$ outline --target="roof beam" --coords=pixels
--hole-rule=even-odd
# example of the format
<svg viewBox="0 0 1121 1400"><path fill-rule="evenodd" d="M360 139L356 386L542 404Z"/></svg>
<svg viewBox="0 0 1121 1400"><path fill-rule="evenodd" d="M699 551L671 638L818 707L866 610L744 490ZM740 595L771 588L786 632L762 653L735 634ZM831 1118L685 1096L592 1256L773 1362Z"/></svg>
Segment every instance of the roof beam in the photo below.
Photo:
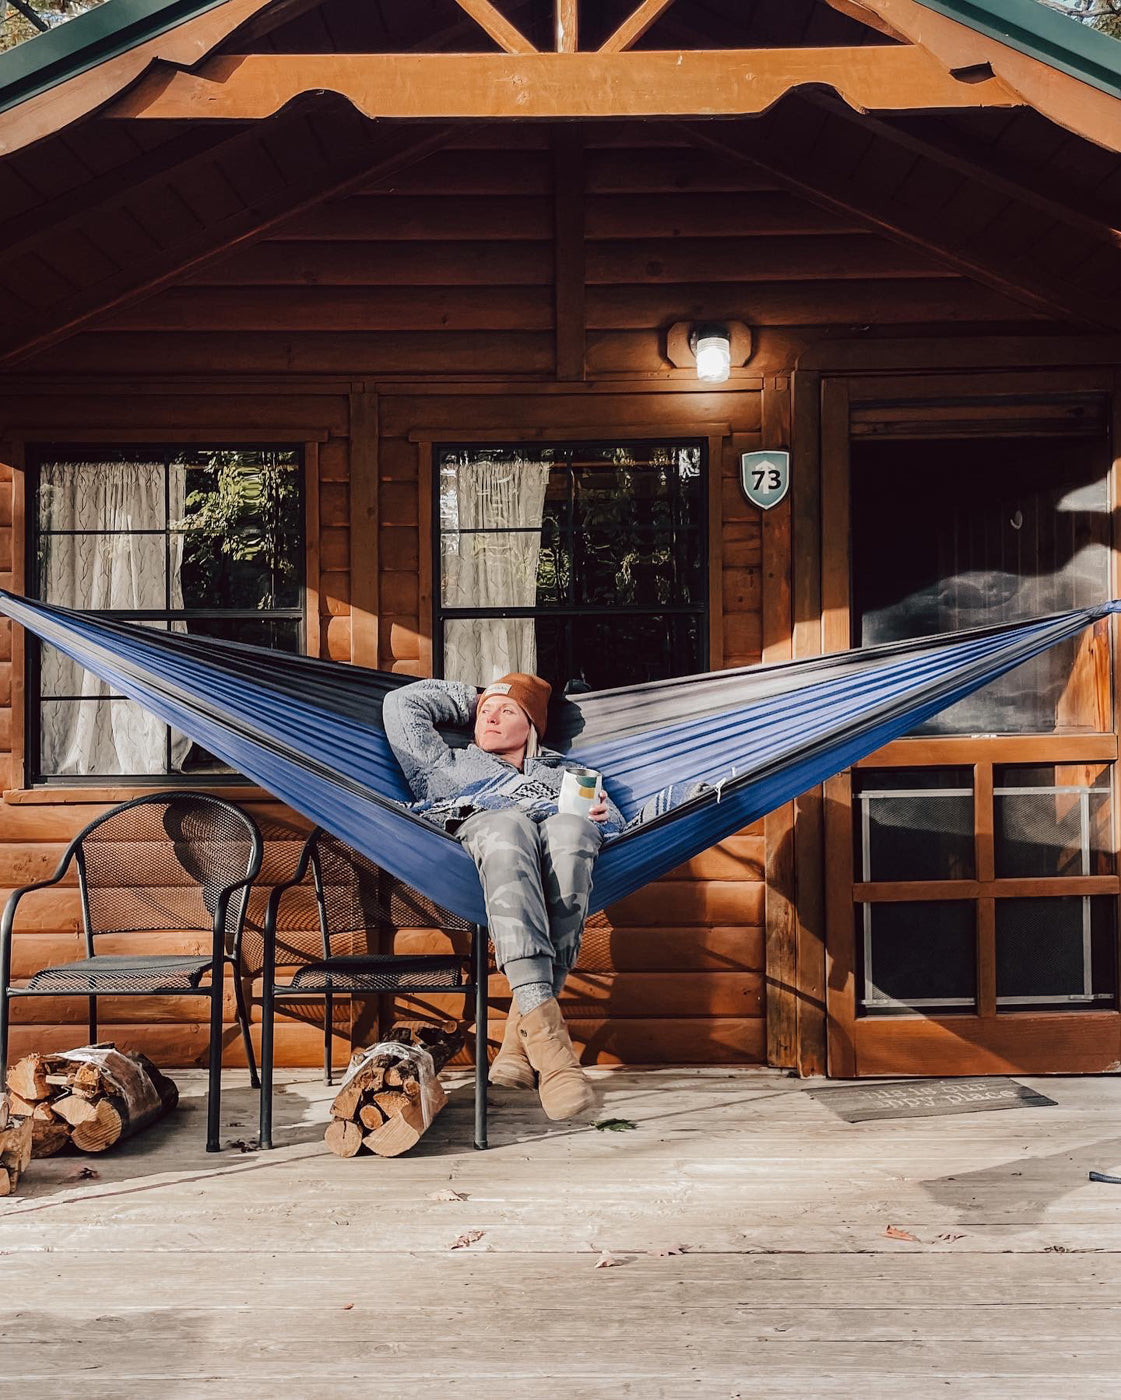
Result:
<svg viewBox="0 0 1121 1400"><path fill-rule="evenodd" d="M460 8L478 24L499 47L510 55L524 55L536 53L536 49L512 23L487 0L455 0Z"/></svg>
<svg viewBox="0 0 1121 1400"><path fill-rule="evenodd" d="M755 122L714 129L697 126L687 127L698 144L768 172L785 186L833 212L860 219L895 240L909 244L956 271L1048 317L1116 330L1121 327L1121 309L1051 275L1048 270L1010 253L990 231L961 233L944 220L939 191L928 193L924 184L911 180L900 190L884 184L878 175L879 164L867 143L860 145L851 164L836 156L821 125L803 122L799 131L788 104L781 114L769 114Z"/></svg>
<svg viewBox="0 0 1121 1400"><path fill-rule="evenodd" d="M329 91L342 95L367 117L413 119L529 119L741 116L763 113L787 93L806 85L827 85L858 111L948 110L1017 106L1020 102L995 78L960 81L919 47L866 46L849 48L607 53L459 54L272 54L218 55L203 62L196 71L155 69L107 110L110 116L161 119L257 120L270 116L307 91Z"/></svg>
<svg viewBox="0 0 1121 1400"><path fill-rule="evenodd" d="M986 63L1011 92L1060 126L1111 150L1121 151L1121 104L1111 92L1104 91L1043 57L1002 42L963 19L940 12L920 0L826 0L837 9L876 27L885 26L935 57L947 70L956 71ZM1025 5L1022 18L1027 25L1061 26L1065 42L1098 43L1106 37L1071 25L1070 21L1037 5Z"/></svg>
<svg viewBox="0 0 1121 1400"><path fill-rule="evenodd" d="M622 52L631 48L649 29L673 2L673 0L643 0L642 4L628 16L600 47L600 52Z"/></svg>
<svg viewBox="0 0 1121 1400"><path fill-rule="evenodd" d="M324 142L325 160L310 167L302 180L290 181L278 170L273 191L238 212L192 232L187 237L85 289L78 296L36 313L25 322L9 320L0 331L0 365L11 364L62 340L107 311L123 307L166 286L235 249L263 237L281 223L326 199L342 196L415 163L447 142L450 132L403 128L356 131L352 127L338 132L338 139ZM247 147L261 134L255 131L240 138ZM292 123L306 121L306 114L294 113L287 120Z"/></svg>

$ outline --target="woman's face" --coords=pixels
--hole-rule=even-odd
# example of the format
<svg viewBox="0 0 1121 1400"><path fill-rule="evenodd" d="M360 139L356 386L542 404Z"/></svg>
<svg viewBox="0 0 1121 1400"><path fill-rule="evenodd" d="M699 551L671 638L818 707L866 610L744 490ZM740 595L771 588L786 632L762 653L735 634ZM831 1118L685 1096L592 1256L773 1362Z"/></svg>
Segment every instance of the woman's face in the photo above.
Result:
<svg viewBox="0 0 1121 1400"><path fill-rule="evenodd" d="M487 696L478 707L475 725L474 738L477 746L487 752L502 754L513 753L524 749L529 738L530 722L525 712L513 701L506 696Z"/></svg>

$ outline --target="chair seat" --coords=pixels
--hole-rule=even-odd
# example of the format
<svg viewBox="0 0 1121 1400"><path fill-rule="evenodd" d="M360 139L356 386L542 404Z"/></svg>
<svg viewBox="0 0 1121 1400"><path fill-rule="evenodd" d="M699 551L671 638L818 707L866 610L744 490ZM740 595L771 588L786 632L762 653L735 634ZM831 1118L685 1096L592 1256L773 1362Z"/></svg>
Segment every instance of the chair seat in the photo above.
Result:
<svg viewBox="0 0 1121 1400"><path fill-rule="evenodd" d="M302 966L289 983L276 986L276 995L294 992L318 993L340 991L459 990L463 988L463 960L457 956L393 955L354 955L333 958Z"/></svg>
<svg viewBox="0 0 1121 1400"><path fill-rule="evenodd" d="M150 955L105 955L44 969L34 974L24 988L11 987L11 995L42 993L88 992L106 993L190 991L197 988L211 964L211 958L204 956Z"/></svg>

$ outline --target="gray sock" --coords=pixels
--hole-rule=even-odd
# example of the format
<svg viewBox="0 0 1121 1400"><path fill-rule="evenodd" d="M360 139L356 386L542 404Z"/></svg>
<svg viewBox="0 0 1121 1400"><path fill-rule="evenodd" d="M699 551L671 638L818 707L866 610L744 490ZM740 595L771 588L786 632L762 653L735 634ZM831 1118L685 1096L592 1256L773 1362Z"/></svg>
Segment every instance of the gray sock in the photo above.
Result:
<svg viewBox="0 0 1121 1400"><path fill-rule="evenodd" d="M513 994L519 1013L524 1017L548 1000L554 996L553 989L551 982L536 981L523 984L513 989Z"/></svg>

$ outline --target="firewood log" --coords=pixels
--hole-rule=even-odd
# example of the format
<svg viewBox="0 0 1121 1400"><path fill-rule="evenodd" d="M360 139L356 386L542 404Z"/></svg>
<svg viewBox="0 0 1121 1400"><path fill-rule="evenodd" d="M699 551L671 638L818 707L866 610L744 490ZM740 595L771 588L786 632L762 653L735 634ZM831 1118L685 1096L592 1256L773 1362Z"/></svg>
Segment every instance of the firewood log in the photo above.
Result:
<svg viewBox="0 0 1121 1400"><path fill-rule="evenodd" d="M7 1074L7 1084L12 1091L25 1101L36 1101L48 1098L51 1092L47 1080L47 1068L42 1056L33 1053L24 1057L9 1068Z"/></svg>
<svg viewBox="0 0 1121 1400"><path fill-rule="evenodd" d="M346 1158L352 1157L358 1153L362 1146L363 1135L362 1130L356 1123L337 1117L328 1124L325 1134L325 1143L335 1155Z"/></svg>
<svg viewBox="0 0 1121 1400"><path fill-rule="evenodd" d="M178 1088L144 1054L119 1052L110 1042L49 1056L29 1055L12 1067L7 1078L16 1088L11 1101L20 1117L30 1120L34 1155L52 1155L71 1141L80 1151L102 1152L122 1138L133 1135L178 1104Z"/></svg>
<svg viewBox="0 0 1121 1400"><path fill-rule="evenodd" d="M0 1196L8 1196L17 1189L21 1173L26 1170L32 1155L32 1125L30 1117L12 1118L9 1113L7 1095L0 1098Z"/></svg>
<svg viewBox="0 0 1121 1400"><path fill-rule="evenodd" d="M450 1034L433 1027L398 1027L369 1051L358 1051L351 1061L351 1076L339 1091L331 1107L331 1120L325 1132L325 1141L330 1150L341 1156L354 1156L362 1146L380 1156L396 1156L415 1145L435 1115L447 1104L446 1094L435 1076L422 1084L418 1059L402 1057L394 1045L407 1045L427 1051L437 1073L462 1046L464 1037L458 1031Z"/></svg>

